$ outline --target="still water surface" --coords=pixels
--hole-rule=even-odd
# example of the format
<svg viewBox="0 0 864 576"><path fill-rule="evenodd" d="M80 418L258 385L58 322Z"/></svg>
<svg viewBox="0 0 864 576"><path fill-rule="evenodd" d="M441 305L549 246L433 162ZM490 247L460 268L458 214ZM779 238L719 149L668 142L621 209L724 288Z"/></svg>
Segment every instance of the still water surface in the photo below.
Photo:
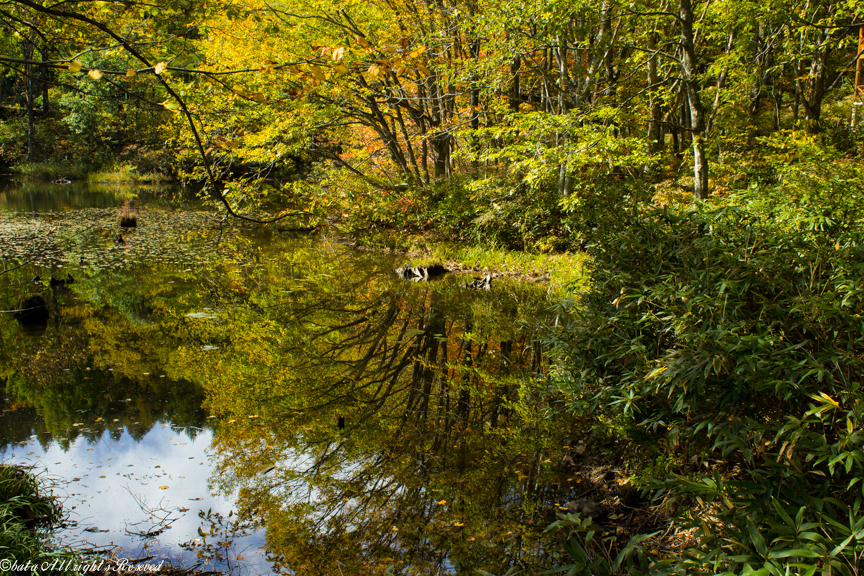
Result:
<svg viewBox="0 0 864 576"><path fill-rule="evenodd" d="M354 251L333 237L291 237L264 229L220 226L217 214L152 193L136 200L138 227L120 230L117 207L130 197L130 191L4 189L0 195L0 310L12 311L28 296L43 295L50 313L48 322L24 328L10 313L0 313L0 383L6 387L0 419L0 449L5 460L33 465L52 480L70 515L63 542L113 548L120 557L167 559L243 574L287 573L308 574L383 573L390 564L401 574L473 573L478 568L501 574L514 565L539 568L554 565L554 540L541 533L570 492L558 486L556 469L562 433L540 416L544 359L536 339L549 307L542 287L497 280L488 293L460 288L469 278L452 275L428 284L400 281L392 270L402 262L389 255ZM32 282L37 277L75 278L68 286Z"/></svg>

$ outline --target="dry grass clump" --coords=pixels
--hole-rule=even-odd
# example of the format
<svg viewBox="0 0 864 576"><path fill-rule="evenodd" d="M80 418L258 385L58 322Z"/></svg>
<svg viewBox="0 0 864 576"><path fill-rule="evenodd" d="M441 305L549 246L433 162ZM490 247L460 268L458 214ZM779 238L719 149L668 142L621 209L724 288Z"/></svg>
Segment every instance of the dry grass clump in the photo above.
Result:
<svg viewBox="0 0 864 576"><path fill-rule="evenodd" d="M118 220L120 227L125 228L137 227L137 211L131 206L130 202L126 202L123 206L118 216Z"/></svg>

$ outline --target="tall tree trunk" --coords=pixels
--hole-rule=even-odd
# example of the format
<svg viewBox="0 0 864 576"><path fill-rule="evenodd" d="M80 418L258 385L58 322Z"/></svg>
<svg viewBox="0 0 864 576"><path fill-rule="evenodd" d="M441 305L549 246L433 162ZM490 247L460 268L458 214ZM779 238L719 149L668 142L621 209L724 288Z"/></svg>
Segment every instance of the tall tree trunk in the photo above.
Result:
<svg viewBox="0 0 864 576"><path fill-rule="evenodd" d="M828 32L824 31L819 34L816 51L811 62L810 79L806 97L801 97L807 121L807 130L811 133L818 133L821 129L820 121L821 117L822 102L827 91L826 86L826 79L828 67L828 59L831 49L826 43Z"/></svg>
<svg viewBox="0 0 864 576"><path fill-rule="evenodd" d="M416 185L421 185L422 179L412 143L402 114L398 105L395 109L399 127L405 141L405 146L408 153L408 159L410 162L410 167L414 176Z"/></svg>
<svg viewBox="0 0 864 576"><path fill-rule="evenodd" d="M28 149L26 161L30 162L33 161L35 148L35 118L34 109L35 89L33 77L33 65L29 63L24 65L25 75L25 103L27 112L28 126ZM22 52L25 60L29 61L33 59L34 45L29 39L25 38L22 41Z"/></svg>
<svg viewBox="0 0 864 576"><path fill-rule="evenodd" d="M679 11L681 30L681 58L680 62L685 91L689 106L690 118L689 126L693 141L694 167L694 199L705 199L709 194L709 167L708 160L705 150L705 111L700 99L701 88L697 75L693 28L694 16L691 0L680 0Z"/></svg>
<svg viewBox="0 0 864 576"><path fill-rule="evenodd" d="M451 175L451 165L450 161L451 155L451 136L449 132L441 130L433 133L430 139L433 154L434 172L436 178L443 178Z"/></svg>
<svg viewBox="0 0 864 576"><path fill-rule="evenodd" d="M799 117L800 101L800 95L797 88L794 93L794 99L792 107L792 124L793 130L797 125Z"/></svg>
<svg viewBox="0 0 864 576"><path fill-rule="evenodd" d="M592 98L593 88L597 78L600 67L604 63L612 41L611 14L612 9L611 2L605 0L601 5L601 26L597 34L594 46L594 54L586 72L582 74L583 80L576 82L577 88L573 93L574 106L590 102Z"/></svg>
<svg viewBox="0 0 864 576"><path fill-rule="evenodd" d="M521 56L515 56L510 68L512 79L508 94L509 106L512 111L518 112L521 100L520 87Z"/></svg>
<svg viewBox="0 0 864 576"><path fill-rule="evenodd" d="M662 135L662 112L660 100L653 89L649 91L649 103L650 113L647 132L648 148L649 153L653 154L661 150L663 146ZM655 86L658 82L656 54L652 54L648 61L647 79L650 86ZM648 43L647 47L649 51L653 51L656 47L656 43L659 35L655 30L648 35Z"/></svg>
<svg viewBox="0 0 864 576"><path fill-rule="evenodd" d="M779 131L781 128L781 117L782 101L783 93L781 89L775 87L775 91L773 95L774 112L773 116L772 131Z"/></svg>
<svg viewBox="0 0 864 576"><path fill-rule="evenodd" d="M567 41L566 37L559 37L557 40L558 45L555 51L556 62L558 67L559 84L558 101L558 113L562 115L566 113L570 103L570 80L567 68ZM558 188L560 197L565 198L569 196L572 190L573 185L572 178L568 169L568 164L566 153L568 138L566 133L563 135L556 135L556 139L559 139L558 146L562 150L561 157L563 158L559 165Z"/></svg>
<svg viewBox="0 0 864 576"><path fill-rule="evenodd" d="M793 119L797 122L799 113L798 109L799 105L803 107L806 124L806 130L810 133L817 133L822 129L820 124L822 103L827 91L826 80L828 69L828 59L832 48L828 43L830 37L828 29L822 29L813 43L813 48L809 72L805 71L801 60L793 60L793 71L795 75L795 103L793 111ZM793 32L790 24L787 29L790 39Z"/></svg>
<svg viewBox="0 0 864 576"><path fill-rule="evenodd" d="M476 171L479 166L479 158L481 146L478 133L479 129L480 107L480 93L479 78L476 72L472 72L470 80L470 124L472 132L471 137L471 147L473 152L472 159L472 166ZM469 53L474 62L473 66L479 66L480 54L480 40L475 40L470 43Z"/></svg>
<svg viewBox="0 0 864 576"><path fill-rule="evenodd" d="M564 114L569 107L570 101L570 80L567 68L567 38L558 38L558 46L555 53L558 66L559 84L558 104L559 110L559 114Z"/></svg>
<svg viewBox="0 0 864 576"><path fill-rule="evenodd" d="M42 109L43 117L47 117L49 114L49 97L48 93L50 76L53 70L45 65L40 68L40 86L42 93ZM41 50L41 59L43 63L48 61L48 48L46 47Z"/></svg>

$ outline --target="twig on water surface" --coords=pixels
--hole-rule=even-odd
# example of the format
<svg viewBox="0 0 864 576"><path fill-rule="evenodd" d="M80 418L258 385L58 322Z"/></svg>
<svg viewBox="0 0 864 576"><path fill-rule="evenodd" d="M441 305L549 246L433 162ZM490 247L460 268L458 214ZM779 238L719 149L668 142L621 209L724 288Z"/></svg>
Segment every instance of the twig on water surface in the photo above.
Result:
<svg viewBox="0 0 864 576"><path fill-rule="evenodd" d="M153 538L159 535L170 527L170 522L177 520L179 518L171 518L171 515L179 509L176 507L172 509L163 507L161 500L157 508L151 508L144 499L132 493L128 486L124 486L141 510L150 516L151 525L150 529L145 531L134 530L129 528L130 524L127 522L125 530L128 534L146 538ZM131 524L131 526L136 526L144 523L145 521ZM160 513L163 514L160 518Z"/></svg>

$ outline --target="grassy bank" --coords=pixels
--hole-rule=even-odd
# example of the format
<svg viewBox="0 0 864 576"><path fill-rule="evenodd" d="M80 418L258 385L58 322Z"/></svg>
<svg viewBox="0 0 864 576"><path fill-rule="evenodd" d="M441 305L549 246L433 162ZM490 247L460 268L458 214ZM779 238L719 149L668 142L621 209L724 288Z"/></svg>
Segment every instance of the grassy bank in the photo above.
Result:
<svg viewBox="0 0 864 576"><path fill-rule="evenodd" d="M563 295L568 288L578 288L584 280L585 254L567 252L538 254L477 245L468 245L452 242L437 242L418 239L406 254L406 263L412 266L423 267L438 263L443 265L453 272L463 272L477 275L489 273L535 281L548 282L550 294Z"/></svg>
<svg viewBox="0 0 864 576"><path fill-rule="evenodd" d="M62 509L56 497L51 494L50 488L45 480L34 473L32 469L9 464L0 464L0 550L2 550L2 559L25 566L30 562L30 566L55 565L54 575L68 573L55 568L70 560L76 561L81 559L72 552L54 548L50 541L50 535L62 522ZM38 570L16 572L20 574L37 574Z"/></svg>
<svg viewBox="0 0 864 576"><path fill-rule="evenodd" d="M45 162L22 163L13 167L13 173L19 180L38 182L49 182L60 181L119 184L124 183L162 183L172 181L169 176L155 171L147 172L141 172L134 166L130 164L114 164L92 172L87 166L67 162L46 161Z"/></svg>

